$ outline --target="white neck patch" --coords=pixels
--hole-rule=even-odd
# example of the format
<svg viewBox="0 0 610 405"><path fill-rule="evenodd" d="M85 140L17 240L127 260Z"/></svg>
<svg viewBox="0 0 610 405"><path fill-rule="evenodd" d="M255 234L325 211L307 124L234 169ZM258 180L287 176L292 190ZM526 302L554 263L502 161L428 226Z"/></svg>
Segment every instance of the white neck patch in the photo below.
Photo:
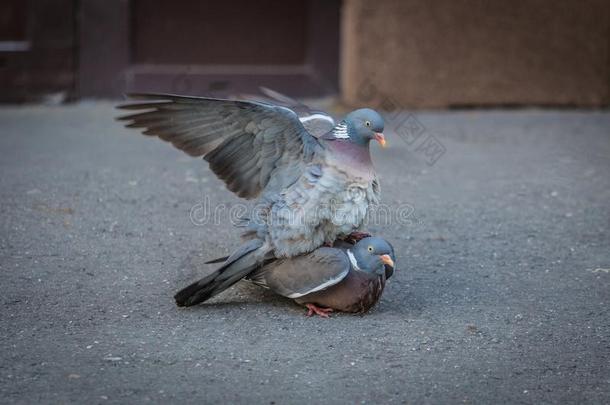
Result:
<svg viewBox="0 0 610 405"><path fill-rule="evenodd" d="M349 137L347 129L347 125L344 123L338 123L333 129L333 136L336 138L344 139L348 139Z"/></svg>
<svg viewBox="0 0 610 405"><path fill-rule="evenodd" d="M357 262L357 260L351 250L347 249L347 254L352 266L355 270L361 270Z"/></svg>

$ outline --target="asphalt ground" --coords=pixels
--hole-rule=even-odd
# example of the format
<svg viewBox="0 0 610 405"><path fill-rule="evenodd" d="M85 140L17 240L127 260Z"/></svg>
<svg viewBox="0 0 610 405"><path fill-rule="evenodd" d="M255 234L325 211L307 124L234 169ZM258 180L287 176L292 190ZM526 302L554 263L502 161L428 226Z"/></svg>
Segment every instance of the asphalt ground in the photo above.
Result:
<svg viewBox="0 0 610 405"><path fill-rule="evenodd" d="M575 111L501 111L423 112L407 119L416 125L388 128L388 149L373 147L374 161L381 178L383 203L390 209L390 219L371 223L369 229L393 242L399 266L376 309L364 316L337 314L330 319L306 318L304 308L252 285L240 283L207 304L187 309L176 308L171 295L178 289L210 269L202 261L229 253L238 243L238 230L231 225L232 208L240 203L199 159L190 158L165 143L122 128L110 103L86 103L69 106L0 107L0 402L5 403L332 403L610 403L610 113ZM197 214L204 203L216 212L208 217Z"/></svg>

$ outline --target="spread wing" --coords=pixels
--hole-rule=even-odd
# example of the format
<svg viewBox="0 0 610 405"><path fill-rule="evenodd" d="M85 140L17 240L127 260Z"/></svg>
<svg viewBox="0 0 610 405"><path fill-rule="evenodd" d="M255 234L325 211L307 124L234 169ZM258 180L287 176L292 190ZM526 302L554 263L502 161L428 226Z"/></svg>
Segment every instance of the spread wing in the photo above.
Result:
<svg viewBox="0 0 610 405"><path fill-rule="evenodd" d="M145 135L156 136L168 142L192 156L202 156L209 164L212 171L227 184L228 188L239 196L247 199L256 198L274 176L274 186L281 187L299 172L300 165L311 158L319 146L318 141L306 131L295 113L287 108L264 103L160 94L134 94L129 97L145 101L118 106L133 113L117 119L130 122L125 126L132 128L142 128Z"/></svg>
<svg viewBox="0 0 610 405"><path fill-rule="evenodd" d="M346 277L351 268L349 260L343 250L334 248L321 247L308 254L287 259L278 260L266 265L249 278L254 282L267 287L280 295L290 298L296 298L328 288L338 283Z"/></svg>

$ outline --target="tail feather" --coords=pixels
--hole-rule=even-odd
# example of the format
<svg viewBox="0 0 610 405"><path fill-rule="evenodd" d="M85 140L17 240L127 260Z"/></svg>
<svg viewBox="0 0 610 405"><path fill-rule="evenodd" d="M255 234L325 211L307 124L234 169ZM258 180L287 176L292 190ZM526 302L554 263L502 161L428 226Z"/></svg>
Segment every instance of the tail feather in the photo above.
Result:
<svg viewBox="0 0 610 405"><path fill-rule="evenodd" d="M204 262L206 264L212 264L224 262L227 260L228 260L229 256L223 256L225 257L221 257Z"/></svg>
<svg viewBox="0 0 610 405"><path fill-rule="evenodd" d="M174 297L178 306L190 306L198 304L205 301L223 291L259 267L261 260L264 256L264 252L258 250L263 243L259 240L252 240L242 246L228 258L225 264L211 274L195 282L176 293Z"/></svg>

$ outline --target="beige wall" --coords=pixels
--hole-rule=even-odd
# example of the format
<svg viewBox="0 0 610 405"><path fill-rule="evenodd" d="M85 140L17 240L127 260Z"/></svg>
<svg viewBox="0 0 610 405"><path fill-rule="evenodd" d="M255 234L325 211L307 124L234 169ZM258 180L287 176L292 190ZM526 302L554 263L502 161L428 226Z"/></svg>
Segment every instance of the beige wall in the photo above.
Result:
<svg viewBox="0 0 610 405"><path fill-rule="evenodd" d="M505 1L443 0L422 1L410 0L345 0L342 12L342 50L341 71L342 93L345 102L351 105L370 103L373 93L378 101L388 98L402 107L432 107L494 105L542 105L597 106L610 104L610 0L566 1L538 0Z"/></svg>

